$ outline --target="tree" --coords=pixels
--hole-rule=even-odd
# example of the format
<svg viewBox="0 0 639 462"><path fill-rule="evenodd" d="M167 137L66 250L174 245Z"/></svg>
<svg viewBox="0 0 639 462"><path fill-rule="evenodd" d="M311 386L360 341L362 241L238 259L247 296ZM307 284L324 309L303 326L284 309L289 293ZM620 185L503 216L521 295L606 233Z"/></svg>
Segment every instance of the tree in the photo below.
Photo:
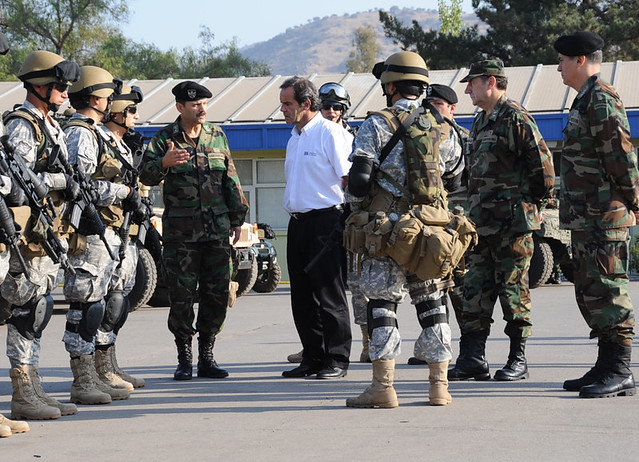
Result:
<svg viewBox="0 0 639 462"><path fill-rule="evenodd" d="M376 37L376 29L371 25L358 27L355 33L355 37L353 41L354 50L350 52L349 58L346 63L347 71L356 73L369 72L373 67L377 60L380 48L380 45Z"/></svg>
<svg viewBox="0 0 639 462"><path fill-rule="evenodd" d="M78 61L92 55L109 36L116 32L118 23L128 20L128 8L126 0L0 0L2 15L1 24L13 48L45 49Z"/></svg>
<svg viewBox="0 0 639 462"><path fill-rule="evenodd" d="M448 7L446 0L439 0L438 5L439 15L441 24L439 31L440 34L447 35L459 36L462 30L462 25L463 27L461 0L451 0L451 5Z"/></svg>

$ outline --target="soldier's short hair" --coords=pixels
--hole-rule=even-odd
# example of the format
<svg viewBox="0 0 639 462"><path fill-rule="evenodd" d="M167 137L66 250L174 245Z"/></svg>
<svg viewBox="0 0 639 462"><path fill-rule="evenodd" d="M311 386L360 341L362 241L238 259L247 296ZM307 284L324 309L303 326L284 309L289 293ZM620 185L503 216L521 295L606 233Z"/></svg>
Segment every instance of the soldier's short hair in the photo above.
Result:
<svg viewBox="0 0 639 462"><path fill-rule="evenodd" d="M294 76L284 81L280 87L281 90L292 87L294 92L294 97L298 104L303 105L308 99L310 102L310 110L316 112L320 110L321 105L318 91L314 84L308 79L298 76Z"/></svg>

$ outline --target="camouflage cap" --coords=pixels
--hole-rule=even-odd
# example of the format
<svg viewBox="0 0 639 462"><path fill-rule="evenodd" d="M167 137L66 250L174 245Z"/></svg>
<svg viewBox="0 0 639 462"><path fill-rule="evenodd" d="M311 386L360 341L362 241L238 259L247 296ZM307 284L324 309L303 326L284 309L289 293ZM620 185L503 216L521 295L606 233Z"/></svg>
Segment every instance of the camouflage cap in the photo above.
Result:
<svg viewBox="0 0 639 462"><path fill-rule="evenodd" d="M469 74L459 81L463 83L467 82L476 77L484 75L491 76L505 76L504 67L503 62L499 59L488 59L484 60L478 61L472 63L470 67Z"/></svg>

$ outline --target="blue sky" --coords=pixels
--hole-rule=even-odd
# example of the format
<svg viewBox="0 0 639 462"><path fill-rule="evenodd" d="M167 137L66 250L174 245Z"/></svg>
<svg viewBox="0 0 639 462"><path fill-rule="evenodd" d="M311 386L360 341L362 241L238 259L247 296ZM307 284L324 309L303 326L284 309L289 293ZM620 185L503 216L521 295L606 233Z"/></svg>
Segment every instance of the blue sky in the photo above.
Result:
<svg viewBox="0 0 639 462"><path fill-rule="evenodd" d="M283 32L288 28L304 24L316 17L320 18L334 14L341 15L382 8L388 10L393 6L432 9L438 10L438 0L407 1L395 0L312 0L303 2L276 0L129 0L130 16L129 23L122 26L124 35L138 42L142 41L154 44L164 51L172 47L179 49L188 46L197 48L201 45L198 36L200 25L207 25L215 35L214 44L218 45L237 37L239 47L267 40ZM462 5L464 12L472 12L472 0L463 0Z"/></svg>

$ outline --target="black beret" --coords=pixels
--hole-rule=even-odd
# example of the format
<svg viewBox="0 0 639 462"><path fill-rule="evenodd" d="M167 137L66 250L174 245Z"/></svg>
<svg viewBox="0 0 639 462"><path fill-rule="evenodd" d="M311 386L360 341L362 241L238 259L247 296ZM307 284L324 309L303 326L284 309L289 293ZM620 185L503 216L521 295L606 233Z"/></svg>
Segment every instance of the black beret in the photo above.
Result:
<svg viewBox="0 0 639 462"><path fill-rule="evenodd" d="M212 93L205 87L193 81L184 81L173 87L172 92L175 96L176 102L197 101L212 97Z"/></svg>
<svg viewBox="0 0 639 462"><path fill-rule="evenodd" d="M427 98L433 97L442 99L446 101L450 104L455 104L459 101L456 92L450 87L445 85L437 84L432 84L427 91Z"/></svg>
<svg viewBox="0 0 639 462"><path fill-rule="evenodd" d="M561 36L555 41L554 46L555 50L564 55L573 57L576 56L588 55L598 50L604 49L604 41L601 36L595 33L587 31L580 31L575 33Z"/></svg>

